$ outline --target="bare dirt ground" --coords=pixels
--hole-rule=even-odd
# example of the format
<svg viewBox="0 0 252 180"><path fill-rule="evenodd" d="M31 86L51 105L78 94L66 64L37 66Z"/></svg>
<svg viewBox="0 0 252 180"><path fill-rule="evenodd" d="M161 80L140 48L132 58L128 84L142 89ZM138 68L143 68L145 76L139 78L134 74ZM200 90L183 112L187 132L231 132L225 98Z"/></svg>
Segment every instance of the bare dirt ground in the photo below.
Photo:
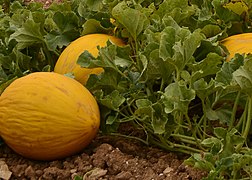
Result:
<svg viewBox="0 0 252 180"><path fill-rule="evenodd" d="M89 180L160 180L199 180L206 175L206 173L187 166L183 164L184 157L180 157L173 153L165 152L159 149L145 146L138 142L133 142L126 139L111 137L98 136L84 151L74 156L65 159L54 161L45 162L29 160L20 156L9 149L5 144L0 147L0 173L9 173L11 180L19 179L23 180L27 179L36 180L36 179L43 180L66 180L81 177L80 179ZM5 171L3 171L3 167L5 167Z"/></svg>

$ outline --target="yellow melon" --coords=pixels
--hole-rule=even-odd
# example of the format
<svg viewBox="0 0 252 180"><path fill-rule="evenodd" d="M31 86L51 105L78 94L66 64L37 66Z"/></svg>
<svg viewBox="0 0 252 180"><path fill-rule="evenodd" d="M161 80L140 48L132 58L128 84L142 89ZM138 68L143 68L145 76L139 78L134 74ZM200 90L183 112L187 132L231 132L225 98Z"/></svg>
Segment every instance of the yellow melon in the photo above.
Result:
<svg viewBox="0 0 252 180"><path fill-rule="evenodd" d="M97 57L99 52L98 47L97 49L98 46L102 47L106 47L107 41L110 41L115 44L119 46L123 46L124 42L120 39L116 37L105 34L90 34L81 37L77 39L67 46L61 54L58 59L54 68L54 72L62 74L73 73L74 76L76 80L85 85L91 73L92 74L99 74L104 71L103 70L102 68L92 68L94 69L82 68L79 64L78 66L77 61L79 57L85 50L87 51L95 57Z"/></svg>
<svg viewBox="0 0 252 180"><path fill-rule="evenodd" d="M236 53L245 54L252 53L252 33L242 33L244 34L239 34L231 36L221 41L222 44L226 47L229 52L229 55L228 55L226 60L229 61L230 61L231 57L232 59Z"/></svg>
<svg viewBox="0 0 252 180"><path fill-rule="evenodd" d="M97 133L100 123L100 115L98 105L95 99L89 91L80 83L73 79L57 73L49 72L37 72L17 79L6 88L0 97L0 135L9 147L18 153L25 157L38 160L53 160L63 158L74 154L80 151L90 143Z"/></svg>

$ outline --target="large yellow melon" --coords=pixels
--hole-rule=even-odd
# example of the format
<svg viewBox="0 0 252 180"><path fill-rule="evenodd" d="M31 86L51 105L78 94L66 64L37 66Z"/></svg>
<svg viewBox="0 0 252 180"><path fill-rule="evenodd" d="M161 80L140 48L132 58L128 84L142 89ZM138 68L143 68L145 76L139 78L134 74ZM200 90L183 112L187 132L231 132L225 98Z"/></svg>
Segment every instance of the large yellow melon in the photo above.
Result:
<svg viewBox="0 0 252 180"><path fill-rule="evenodd" d="M229 61L230 61L231 57L232 59L236 53L245 54L252 53L252 33L242 33L244 34L239 34L231 36L225 39L221 42L227 49L229 51L229 55L228 55L226 60Z"/></svg>
<svg viewBox="0 0 252 180"><path fill-rule="evenodd" d="M0 135L9 147L18 153L25 157L38 160L53 160L63 158L74 154L80 151L88 145L95 136L100 124L100 115L98 106L96 100L88 90L80 83L73 79L57 73L49 72L37 72L20 78L16 80L7 87L0 97Z"/></svg>
<svg viewBox="0 0 252 180"><path fill-rule="evenodd" d="M71 44L66 47L59 57L54 68L54 72L62 74L73 73L74 76L76 80L85 85L88 79L90 74L99 74L104 71L103 70L102 68L95 68L91 69L85 68L81 68L81 66L77 64L77 61L80 55L86 50L95 57L97 57L99 52L98 48L97 47L99 46L104 48L109 40L113 43L119 46L123 46L124 42L120 39L116 37L104 34L90 34L81 37L72 42Z"/></svg>

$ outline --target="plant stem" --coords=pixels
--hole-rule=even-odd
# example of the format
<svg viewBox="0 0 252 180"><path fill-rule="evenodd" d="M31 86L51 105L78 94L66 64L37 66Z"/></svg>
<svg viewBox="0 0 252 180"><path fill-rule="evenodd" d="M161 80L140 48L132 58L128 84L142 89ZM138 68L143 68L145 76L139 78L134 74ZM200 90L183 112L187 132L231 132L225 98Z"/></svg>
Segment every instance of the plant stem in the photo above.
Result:
<svg viewBox="0 0 252 180"><path fill-rule="evenodd" d="M240 118L240 119L237 124L235 128L238 129L239 129L242 124L245 124L242 122L244 122L247 115L248 104L248 100L247 99L245 106L245 108L243 112L241 117Z"/></svg>
<svg viewBox="0 0 252 180"><path fill-rule="evenodd" d="M53 62L52 57L48 49L46 44L44 43L42 43L42 45L43 51L45 55L49 65L52 67L54 67L54 63Z"/></svg>
<svg viewBox="0 0 252 180"><path fill-rule="evenodd" d="M182 135L178 134L173 134L170 136L177 138L179 138L180 141L183 142L194 145L197 145L196 141L195 143L195 138Z"/></svg>
<svg viewBox="0 0 252 180"><path fill-rule="evenodd" d="M249 101L248 104L247 116L245 128L243 132L242 131L242 136L245 140L246 141L250 128L251 124L251 120L252 106L252 98L250 95L248 101ZM243 145L245 143L242 143L237 146L237 150L241 150L240 149Z"/></svg>
<svg viewBox="0 0 252 180"><path fill-rule="evenodd" d="M203 122L203 132L204 132L202 136L203 141L206 137L205 136L206 130L206 126L207 122L205 121L207 121L206 117L205 113L206 115L206 109L205 100L202 100L203 115L203 120L202 118Z"/></svg>
<svg viewBox="0 0 252 180"><path fill-rule="evenodd" d="M191 121L189 117L187 111L185 114L185 117L189 125L187 126L190 126L186 128L189 128L191 130L192 130L192 126Z"/></svg>
<svg viewBox="0 0 252 180"><path fill-rule="evenodd" d="M243 137L246 138L247 138L247 136L249 132L251 124L251 115L252 111L251 113L252 109L252 97L249 97L248 112L247 116L247 120L245 128L245 131L243 133Z"/></svg>
<svg viewBox="0 0 252 180"><path fill-rule="evenodd" d="M203 115L198 123L197 124L197 120L194 118L193 118L195 126L195 131L196 129L195 136L199 135L198 136L200 137L201 141L203 137L200 131L201 131L201 127L200 126L201 122L204 117L204 115Z"/></svg>
<svg viewBox="0 0 252 180"><path fill-rule="evenodd" d="M136 140L141 142L145 144L145 145L149 145L150 144L146 141L140 138L133 136L124 135L119 133L110 133L107 135L116 136L127 138Z"/></svg>
<svg viewBox="0 0 252 180"><path fill-rule="evenodd" d="M184 139L193 140L191 141L195 140L195 138L190 136L187 136L179 134L171 134L172 137L182 138ZM198 138L198 140L199 140L199 139Z"/></svg>
<svg viewBox="0 0 252 180"><path fill-rule="evenodd" d="M163 78L162 78L160 87L160 91L163 92L164 88L164 83L165 85L164 81L165 82Z"/></svg>
<svg viewBox="0 0 252 180"><path fill-rule="evenodd" d="M203 152L202 151L198 149L183 145L179 144L174 144L172 145L176 148L180 148L178 149L182 148L183 150L183 148L187 150L192 151L188 154L195 153L197 153L195 152L199 153Z"/></svg>
<svg viewBox="0 0 252 180"><path fill-rule="evenodd" d="M232 112L231 119L231 121L229 125L228 131L229 131L233 128L235 120L236 113L239 101L241 93L240 91L239 91L236 97Z"/></svg>
<svg viewBox="0 0 252 180"><path fill-rule="evenodd" d="M180 152L187 154L198 153L202 152L201 150L187 146L178 144L175 144L168 141L161 136L158 136L161 142L160 144L158 141L159 140L153 140L151 143L156 145L157 146L169 151L173 151Z"/></svg>
<svg viewBox="0 0 252 180"><path fill-rule="evenodd" d="M178 133L180 129L182 124L182 120L181 115L183 113L176 111L174 114L175 119L177 119L177 123L178 125L175 130L174 133L177 134Z"/></svg>

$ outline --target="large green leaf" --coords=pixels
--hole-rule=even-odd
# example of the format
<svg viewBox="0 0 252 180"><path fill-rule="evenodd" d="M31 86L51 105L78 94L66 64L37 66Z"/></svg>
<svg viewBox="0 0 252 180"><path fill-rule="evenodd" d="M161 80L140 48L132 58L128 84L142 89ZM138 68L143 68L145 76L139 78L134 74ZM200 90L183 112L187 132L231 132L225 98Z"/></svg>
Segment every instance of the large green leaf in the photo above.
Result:
<svg viewBox="0 0 252 180"><path fill-rule="evenodd" d="M165 112L167 113L171 113L175 111L180 111L183 113L187 113L188 111L188 106L191 101L195 98L195 91L186 87L186 85L181 85L177 83L171 83L165 88L165 92L163 94L161 98L165 106Z"/></svg>
<svg viewBox="0 0 252 180"><path fill-rule="evenodd" d="M237 69L233 74L235 80L239 85L243 91L244 91L250 96L252 96L252 65L252 59L247 59L249 60L245 61L244 65Z"/></svg>
<svg viewBox="0 0 252 180"><path fill-rule="evenodd" d="M112 13L113 17L125 27L133 38L135 40L136 40L139 34L146 28L149 23L149 21L145 15L145 14L140 11L139 10L128 7L126 3L124 2L120 2L122 3L119 3L113 8Z"/></svg>
<svg viewBox="0 0 252 180"><path fill-rule="evenodd" d="M222 64L223 60L224 59L220 56L214 53L209 53L206 58L199 62L193 63L194 64L189 64L189 66L192 71L192 75L191 82L193 83L198 80L202 78L206 77L210 75L215 75L220 69L220 65Z"/></svg>
<svg viewBox="0 0 252 180"><path fill-rule="evenodd" d="M99 100L102 105L108 107L110 109L117 111L119 111L119 107L124 103L125 99L117 90L114 90L114 91L107 95L101 99Z"/></svg>
<svg viewBox="0 0 252 180"><path fill-rule="evenodd" d="M235 57L235 59L233 59L229 62L224 62L224 63L221 68L216 74L216 83L225 87L226 86L231 85L231 84L233 80L233 74L239 67L243 65L243 57L241 55L237 54Z"/></svg>
<svg viewBox="0 0 252 180"><path fill-rule="evenodd" d="M68 12L64 13L64 14L60 12L56 12L53 16L54 27L55 27L51 32L45 35L45 38L48 48L53 51L57 49L55 48L62 48L63 46L67 46L69 43L80 36L78 29L79 24L77 15L73 12Z"/></svg>
<svg viewBox="0 0 252 180"><path fill-rule="evenodd" d="M10 40L14 39L15 40L18 42L17 48L19 49L23 49L33 44L42 43L44 43L45 42L43 36L41 28L39 23L35 23L33 19L31 18L29 18L22 26L22 27L17 29L10 37Z"/></svg>

